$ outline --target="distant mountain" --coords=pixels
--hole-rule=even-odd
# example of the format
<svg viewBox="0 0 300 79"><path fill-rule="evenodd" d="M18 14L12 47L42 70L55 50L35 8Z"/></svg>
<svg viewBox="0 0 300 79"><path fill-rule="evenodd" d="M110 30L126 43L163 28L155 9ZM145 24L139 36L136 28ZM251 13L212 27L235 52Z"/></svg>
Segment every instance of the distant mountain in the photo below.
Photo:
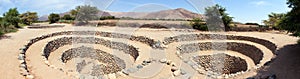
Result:
<svg viewBox="0 0 300 79"><path fill-rule="evenodd" d="M40 17L39 16L38 21L47 21L48 19L48 15L44 15Z"/></svg>
<svg viewBox="0 0 300 79"><path fill-rule="evenodd" d="M96 15L101 16L99 15L106 16L113 16L121 18L122 17L138 18L141 19L187 19L198 18L202 18L204 17L200 14L195 13L182 8L178 8L176 9L172 9L159 11L153 12L109 12L101 11ZM45 15L41 17L38 19L43 21L48 19L48 16ZM71 14L68 12L64 12L66 13L61 13L60 16L62 16L66 14Z"/></svg>
<svg viewBox="0 0 300 79"><path fill-rule="evenodd" d="M148 14L150 13L144 12L109 12L112 16L119 17L119 18L124 17L138 18L142 18Z"/></svg>
<svg viewBox="0 0 300 79"><path fill-rule="evenodd" d="M117 17L125 17L138 18L155 19L159 18L160 19L190 19L195 18L199 17L197 18L201 18L204 17L200 14L195 13L182 8L179 8L175 9L165 10L154 12L110 12L111 15Z"/></svg>

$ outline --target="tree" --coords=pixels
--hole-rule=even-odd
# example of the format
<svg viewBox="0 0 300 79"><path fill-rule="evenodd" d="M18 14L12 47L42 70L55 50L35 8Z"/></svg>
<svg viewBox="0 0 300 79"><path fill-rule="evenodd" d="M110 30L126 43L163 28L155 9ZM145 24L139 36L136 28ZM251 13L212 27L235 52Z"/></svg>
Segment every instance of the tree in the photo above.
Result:
<svg viewBox="0 0 300 79"><path fill-rule="evenodd" d="M207 31L208 29L208 28L204 21L199 18L194 18L194 19L190 21L190 25L194 28L192 29L195 29L203 31Z"/></svg>
<svg viewBox="0 0 300 79"><path fill-rule="evenodd" d="M215 28L215 27L218 28L216 26L221 25L216 23L222 23L222 22L218 22L216 21L222 20L224 25L225 27L225 31L229 31L230 29L230 24L233 20L231 19L234 17L230 17L228 13L226 13L226 9L223 7L217 4L217 5L205 8L205 16L206 16L208 17L206 22L209 24L214 24L210 26L215 26L213 27L210 28ZM216 14L218 12L221 14ZM218 29L214 29L216 30Z"/></svg>
<svg viewBox="0 0 300 79"><path fill-rule="evenodd" d="M286 16L280 21L279 26L284 29L288 31L288 33L291 32L297 35L297 33L300 37L300 17L299 19L300 15L300 1L298 0L286 0L288 1L287 3L289 8L292 8L292 10L286 14Z"/></svg>
<svg viewBox="0 0 300 79"><path fill-rule="evenodd" d="M73 18L70 14L67 14L65 15L60 19L65 20L74 20L74 16Z"/></svg>
<svg viewBox="0 0 300 79"><path fill-rule="evenodd" d="M70 13L73 17L76 17L78 12L79 12L79 11L81 7L82 6L77 6L76 8L71 10Z"/></svg>
<svg viewBox="0 0 300 79"><path fill-rule="evenodd" d="M86 5L78 7L77 6L78 10L76 19L81 22L88 23L89 20L92 20L97 19L97 15L99 11L97 8L98 7L94 7L89 5Z"/></svg>
<svg viewBox="0 0 300 79"><path fill-rule="evenodd" d="M267 26L272 27L276 29L281 29L279 26L279 24L281 21L285 16L285 14L283 13L272 13L268 15L269 19L267 20L263 20L263 23Z"/></svg>
<svg viewBox="0 0 300 79"><path fill-rule="evenodd" d="M9 10L9 11L3 14L4 18L3 16L3 20L9 24L10 24L17 28L21 28L18 24L20 21L19 15L20 15L17 9L18 8L12 8L10 9Z"/></svg>
<svg viewBox="0 0 300 79"><path fill-rule="evenodd" d="M57 23L55 22L59 21L60 17L59 14L51 13L48 17L49 22L50 20L50 24L53 23Z"/></svg>
<svg viewBox="0 0 300 79"><path fill-rule="evenodd" d="M21 13L20 18L22 23L27 25L31 25L32 23L37 21L38 20L38 16L36 12L27 12L22 14Z"/></svg>

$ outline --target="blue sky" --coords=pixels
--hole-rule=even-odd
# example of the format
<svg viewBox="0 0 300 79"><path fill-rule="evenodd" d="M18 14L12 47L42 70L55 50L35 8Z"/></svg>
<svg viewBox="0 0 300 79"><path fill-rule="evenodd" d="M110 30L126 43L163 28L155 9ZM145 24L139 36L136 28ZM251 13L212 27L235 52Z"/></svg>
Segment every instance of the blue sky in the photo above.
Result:
<svg viewBox="0 0 300 79"><path fill-rule="evenodd" d="M33 11L38 12L39 16L45 15L53 12L54 13L60 13L65 12L74 8L79 5L85 4L89 4L97 6L100 9L108 11L120 12L137 11L152 11L168 9L183 8L195 12L201 13L205 12L202 9L198 10L193 6L204 6L216 4L220 4L221 6L226 7L227 11L230 15L230 16L234 17L234 21L243 22L243 23L248 22L252 22L261 23L261 21L268 18L267 15L271 13L271 12L280 13L284 13L289 11L290 10L287 6L286 4L286 0L195 0L190 2L194 3L193 1L199 1L197 5L192 5L186 0L0 0L0 14L2 14L8 10L10 8L17 7L20 12L22 13L28 11Z"/></svg>

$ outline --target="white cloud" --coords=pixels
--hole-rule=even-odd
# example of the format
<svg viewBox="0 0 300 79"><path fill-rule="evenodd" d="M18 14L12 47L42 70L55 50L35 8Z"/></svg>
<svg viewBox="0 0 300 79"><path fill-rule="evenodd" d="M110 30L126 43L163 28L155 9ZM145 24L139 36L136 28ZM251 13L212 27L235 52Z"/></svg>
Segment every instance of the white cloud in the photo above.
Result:
<svg viewBox="0 0 300 79"><path fill-rule="evenodd" d="M256 1L249 3L256 6L261 6L270 5L270 3L265 1Z"/></svg>

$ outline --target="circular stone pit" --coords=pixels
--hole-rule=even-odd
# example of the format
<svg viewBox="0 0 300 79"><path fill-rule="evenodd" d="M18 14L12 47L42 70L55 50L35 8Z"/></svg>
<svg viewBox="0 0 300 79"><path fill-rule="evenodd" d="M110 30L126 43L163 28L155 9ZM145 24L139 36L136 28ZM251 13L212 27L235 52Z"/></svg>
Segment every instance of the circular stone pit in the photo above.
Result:
<svg viewBox="0 0 300 79"><path fill-rule="evenodd" d="M210 71L223 74L231 74L243 71L246 71L247 69L247 62L245 60L238 57L231 56L223 53L219 54L209 55L205 55L193 57L193 61L197 62L197 64L202 66L206 71ZM220 65L223 64L223 67L220 68L216 68L217 65ZM222 59L217 59L221 57L222 57Z"/></svg>

